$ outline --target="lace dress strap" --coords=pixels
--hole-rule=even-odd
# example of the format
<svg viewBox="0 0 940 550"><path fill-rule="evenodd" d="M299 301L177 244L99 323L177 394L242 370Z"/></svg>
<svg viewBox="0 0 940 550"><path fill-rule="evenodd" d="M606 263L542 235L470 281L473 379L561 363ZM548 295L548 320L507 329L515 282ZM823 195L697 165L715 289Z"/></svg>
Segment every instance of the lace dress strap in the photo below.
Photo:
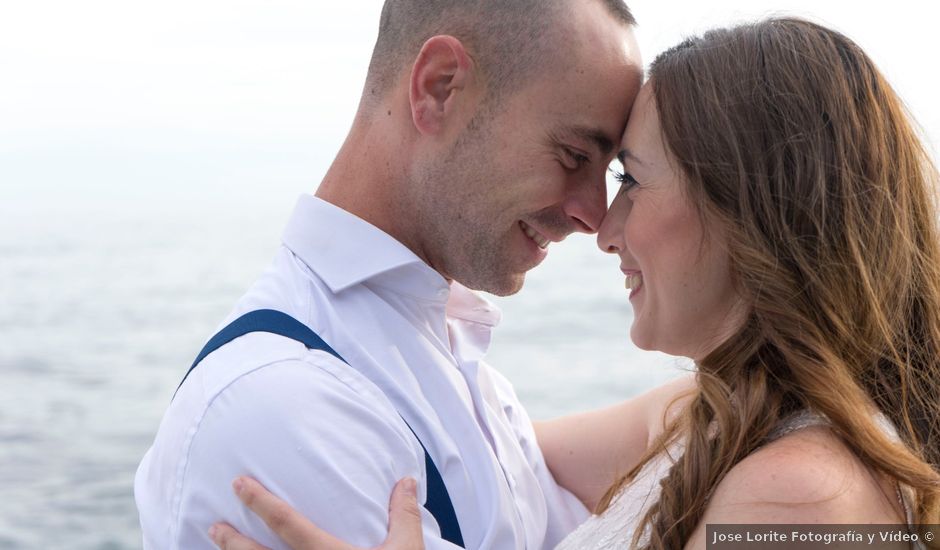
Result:
<svg viewBox="0 0 940 550"><path fill-rule="evenodd" d="M789 434L805 428L816 426L828 426L829 422L826 417L813 411L804 409L788 417L778 424L768 437L765 444L781 438Z"/></svg>

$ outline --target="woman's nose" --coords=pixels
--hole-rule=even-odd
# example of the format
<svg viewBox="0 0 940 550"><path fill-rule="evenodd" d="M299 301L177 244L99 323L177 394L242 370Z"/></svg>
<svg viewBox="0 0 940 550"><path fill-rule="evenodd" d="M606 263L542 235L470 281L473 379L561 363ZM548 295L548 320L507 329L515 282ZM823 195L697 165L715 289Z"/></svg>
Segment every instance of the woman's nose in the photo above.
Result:
<svg viewBox="0 0 940 550"><path fill-rule="evenodd" d="M598 230L597 243L598 248L603 252L608 253L618 254L625 249L624 235L624 231L626 220L630 205L629 200L622 196L615 199L606 213L602 221Z"/></svg>

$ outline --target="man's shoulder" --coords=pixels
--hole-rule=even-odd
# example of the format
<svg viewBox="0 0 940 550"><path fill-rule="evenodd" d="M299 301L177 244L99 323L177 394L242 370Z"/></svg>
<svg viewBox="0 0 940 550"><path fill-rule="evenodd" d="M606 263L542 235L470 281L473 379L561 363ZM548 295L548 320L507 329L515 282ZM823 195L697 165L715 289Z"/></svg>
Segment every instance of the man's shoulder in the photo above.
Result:
<svg viewBox="0 0 940 550"><path fill-rule="evenodd" d="M371 448L391 446L411 448L410 434L390 402L374 385L348 366L326 353L311 351L296 357L282 359L254 369L208 393L203 412L193 429L196 439L215 441L224 446L225 441L245 437L265 445L309 447L319 453L327 453L344 446Z"/></svg>
<svg viewBox="0 0 940 550"><path fill-rule="evenodd" d="M271 334L253 333L235 340L207 357L181 388L163 418L154 443L138 470L135 489L142 522L149 532L165 530L159 525L172 525L171 531L211 510L228 510L229 483L236 475L277 476L283 484L313 489L313 484L342 484L346 479L369 478L375 487L391 486L400 476L423 474L423 450L385 396L348 365L324 352L291 347L292 342ZM260 348L278 349L279 353L262 354Z"/></svg>
<svg viewBox="0 0 940 550"><path fill-rule="evenodd" d="M189 410L191 415L204 416L209 409L218 409L222 404L237 403L230 409L266 417L278 414L314 409L322 413L341 414L345 411L362 414L366 411L373 411L377 414L396 417L395 409L384 395L370 380L341 360L324 351L307 349L303 344L278 335L266 333L251 333L236 339L209 355L187 379L173 402L180 401L180 407Z"/></svg>
<svg viewBox="0 0 940 550"><path fill-rule="evenodd" d="M347 383L342 374L349 376L352 369L326 353L302 350L295 355L276 359L233 376L213 378L219 385L210 389L193 385L191 395L179 394L162 422L155 442L137 473L135 492L146 539L181 541L199 540L207 525L220 519L231 522L243 520L229 486L237 475L253 475L271 487L280 487L297 508L328 515L332 496L358 491L378 501L387 501L386 489L402 476L423 476L423 449L382 395L370 392L366 386Z"/></svg>

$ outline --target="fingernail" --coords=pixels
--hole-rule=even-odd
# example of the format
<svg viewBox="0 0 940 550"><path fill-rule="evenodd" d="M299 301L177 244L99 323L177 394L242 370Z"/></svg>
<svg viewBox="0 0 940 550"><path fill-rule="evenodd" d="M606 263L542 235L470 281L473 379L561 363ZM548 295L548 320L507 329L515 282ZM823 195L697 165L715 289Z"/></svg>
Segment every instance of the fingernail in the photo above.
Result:
<svg viewBox="0 0 940 550"><path fill-rule="evenodd" d="M236 478L233 482L233 488L236 494L236 495L240 495L244 487L244 483L242 479L240 478Z"/></svg>
<svg viewBox="0 0 940 550"><path fill-rule="evenodd" d="M410 496L416 496L417 490L417 484L415 479L409 477L404 479L403 484L403 488L406 494Z"/></svg>
<svg viewBox="0 0 940 550"><path fill-rule="evenodd" d="M208 533L211 539L215 540L216 536L218 532L218 527L215 525L213 525L209 528Z"/></svg>

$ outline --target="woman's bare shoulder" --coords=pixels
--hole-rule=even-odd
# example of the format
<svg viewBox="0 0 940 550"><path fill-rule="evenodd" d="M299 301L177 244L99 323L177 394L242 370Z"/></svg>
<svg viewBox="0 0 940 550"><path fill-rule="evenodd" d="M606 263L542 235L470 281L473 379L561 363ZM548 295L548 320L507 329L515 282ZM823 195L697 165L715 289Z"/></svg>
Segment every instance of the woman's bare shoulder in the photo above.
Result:
<svg viewBox="0 0 940 550"><path fill-rule="evenodd" d="M706 510L705 518L717 520L744 520L755 523L891 523L903 521L894 485L864 465L857 455L828 427L816 426L798 430L762 447L737 464L718 485Z"/></svg>
<svg viewBox="0 0 940 550"><path fill-rule="evenodd" d="M796 431L759 449L738 463L718 485L707 505L704 515L685 548L690 549L705 549L707 524L827 524L904 523L904 516L897 495L896 485L886 477L873 473L832 430L824 426L815 426Z"/></svg>

